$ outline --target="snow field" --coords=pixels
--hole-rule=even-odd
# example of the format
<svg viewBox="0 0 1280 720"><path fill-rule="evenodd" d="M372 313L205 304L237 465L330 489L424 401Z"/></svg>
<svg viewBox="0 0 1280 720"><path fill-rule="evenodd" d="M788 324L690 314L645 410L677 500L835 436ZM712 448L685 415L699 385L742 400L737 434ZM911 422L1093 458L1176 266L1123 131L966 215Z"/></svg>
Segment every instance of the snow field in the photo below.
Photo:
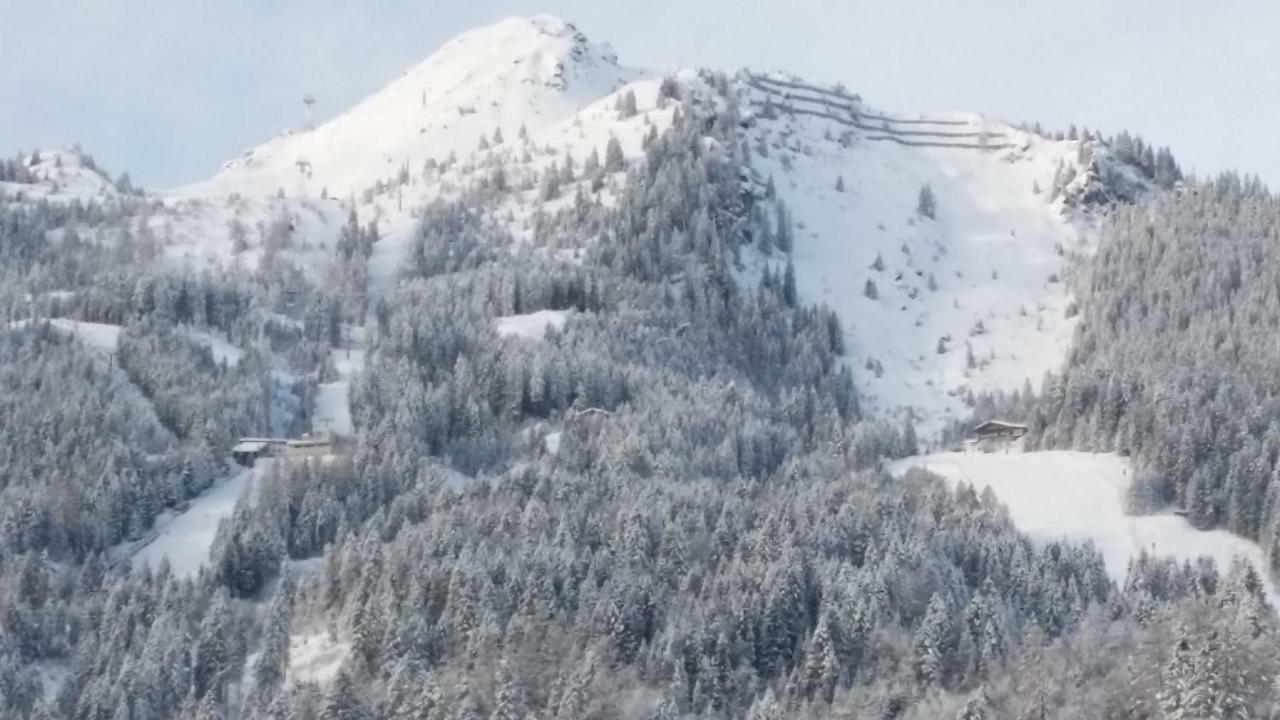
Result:
<svg viewBox="0 0 1280 720"><path fill-rule="evenodd" d="M1269 598L1274 606L1280 597L1268 575L1261 549L1254 543L1224 530L1201 531L1191 526L1185 518L1174 515L1129 516L1124 513L1124 496L1133 475L1129 460L1111 453L1099 454L1075 451L1047 451L1043 452L978 453L948 452L908 458L889 464L889 472L897 477L915 467L941 476L952 487L965 482L979 492L989 487L1008 509L1015 525L1033 541L1042 544L1064 539L1075 542L1092 541L1102 555L1109 575L1119 584L1124 581L1129 563L1145 550L1148 554L1192 562L1203 555L1212 558L1223 574L1237 555L1249 560L1265 581Z"/></svg>

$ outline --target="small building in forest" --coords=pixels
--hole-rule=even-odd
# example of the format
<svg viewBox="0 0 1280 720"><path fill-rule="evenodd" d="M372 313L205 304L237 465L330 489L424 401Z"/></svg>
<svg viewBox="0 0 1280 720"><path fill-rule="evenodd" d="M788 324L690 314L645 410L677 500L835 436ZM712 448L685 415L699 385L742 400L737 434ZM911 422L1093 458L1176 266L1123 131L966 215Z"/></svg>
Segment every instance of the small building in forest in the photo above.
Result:
<svg viewBox="0 0 1280 720"><path fill-rule="evenodd" d="M242 438L231 450L232 457L235 462L246 467L252 467L259 458L272 454L272 440L265 438Z"/></svg>
<svg viewBox="0 0 1280 720"><path fill-rule="evenodd" d="M1027 430L1027 425L992 419L984 422L974 427L971 433L972 439L975 443L983 444L1002 441L1006 442L1016 440L1024 436Z"/></svg>

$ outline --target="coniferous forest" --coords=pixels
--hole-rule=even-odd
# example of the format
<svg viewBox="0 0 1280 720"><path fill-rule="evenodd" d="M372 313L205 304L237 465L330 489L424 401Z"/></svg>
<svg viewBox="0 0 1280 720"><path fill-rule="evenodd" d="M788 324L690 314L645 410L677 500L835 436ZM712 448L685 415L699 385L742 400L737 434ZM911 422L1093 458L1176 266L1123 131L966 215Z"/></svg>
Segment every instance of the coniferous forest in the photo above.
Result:
<svg viewBox="0 0 1280 720"><path fill-rule="evenodd" d="M310 241L289 222L227 231L264 252L256 266L197 271L161 262L152 201L137 193L63 204L9 194L0 198L0 716L48 720L400 720L900 718L1268 718L1280 713L1278 627L1260 572L1243 560L1226 567L1141 556L1117 585L1092 544L1031 543L995 496L918 471L891 478L884 462L920 451L914 424L864 411L838 315L795 290L793 221L782 201L745 183L744 121L722 74L700 76L715 93L681 102L670 129L649 128L642 154L627 162L614 142L579 166L566 156L535 179L476 164L471 183L422 209L397 286L383 298L369 292L366 260L380 241L376 224L353 208L322 279L294 267L291 252ZM1280 201L1254 180L1175 178L1173 159L1125 136L1124 146L1161 179L1148 200L1107 206L1097 253L1077 260L1070 276L1079 317L1067 362L1036 391L974 398L975 417L1010 411L1028 419L1031 447L1126 452L1139 470L1128 501L1135 513L1179 507L1197 528L1221 528L1257 541L1280 573L1280 356L1273 341L1280 322ZM235 469L228 452L241 436L295 436L311 426L317 394L351 344L352 327L360 327L365 356L349 393L354 435L341 455L273 463L218 528L207 567L193 574L129 563L128 552ZM496 318L556 310L568 319L537 341L496 331ZM541 198L527 238L514 237L499 208L518 192ZM118 327L110 352L96 346L66 320ZM326 674L302 674L309 637L336 658ZM215 336L243 350L221 358L202 337ZM744 258L764 255L760 277L743 272ZM25 159L0 165L20 185ZM616 112L634 117L634 95Z"/></svg>

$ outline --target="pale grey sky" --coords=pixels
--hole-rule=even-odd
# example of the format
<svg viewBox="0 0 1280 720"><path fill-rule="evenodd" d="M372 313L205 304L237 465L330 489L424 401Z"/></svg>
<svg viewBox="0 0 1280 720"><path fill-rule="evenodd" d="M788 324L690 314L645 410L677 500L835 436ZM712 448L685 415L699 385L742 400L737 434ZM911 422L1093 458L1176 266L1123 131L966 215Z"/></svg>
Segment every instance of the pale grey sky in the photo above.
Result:
<svg viewBox="0 0 1280 720"><path fill-rule="evenodd" d="M625 64L664 69L687 66L789 70L820 81L841 82L877 106L896 111L970 110L1009 120L1038 120L1055 129L1073 122L1111 132L1127 128L1173 150L1185 168L1203 175L1234 167L1280 186L1280 3L1271 0L973 0L961 4L934 0L640 0L624 3L595 0L496 0L442 1L251 0L0 0L0 153L79 142L114 173L126 169L143 185L164 186L207 177L223 162L300 120L299 98L308 90L317 96L319 117L336 115L463 30L516 14L554 13L574 22L593 40L611 42Z"/></svg>

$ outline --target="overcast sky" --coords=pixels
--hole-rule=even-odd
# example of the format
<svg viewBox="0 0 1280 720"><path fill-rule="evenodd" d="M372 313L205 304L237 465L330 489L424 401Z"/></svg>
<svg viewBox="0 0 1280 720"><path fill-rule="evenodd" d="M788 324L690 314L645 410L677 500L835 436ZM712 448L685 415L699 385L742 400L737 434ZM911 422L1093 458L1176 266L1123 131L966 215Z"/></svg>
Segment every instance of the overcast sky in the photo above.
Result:
<svg viewBox="0 0 1280 720"><path fill-rule="evenodd" d="M207 177L223 162L300 120L300 97L312 91L320 118L336 114L392 79L461 31L512 15L551 12L574 22L594 40L611 42L625 64L665 69L687 66L789 70L819 81L842 82L874 105L896 111L970 110L1009 120L1037 120L1054 129L1074 122L1112 132L1127 128L1173 150L1185 169L1204 174L1234 167L1280 186L1280 1L1263 0L971 0L962 4L932 0L669 0L417 1L287 0L208 2L201 0L0 0L0 153L79 142L112 172L126 169L145 186L165 186Z"/></svg>

